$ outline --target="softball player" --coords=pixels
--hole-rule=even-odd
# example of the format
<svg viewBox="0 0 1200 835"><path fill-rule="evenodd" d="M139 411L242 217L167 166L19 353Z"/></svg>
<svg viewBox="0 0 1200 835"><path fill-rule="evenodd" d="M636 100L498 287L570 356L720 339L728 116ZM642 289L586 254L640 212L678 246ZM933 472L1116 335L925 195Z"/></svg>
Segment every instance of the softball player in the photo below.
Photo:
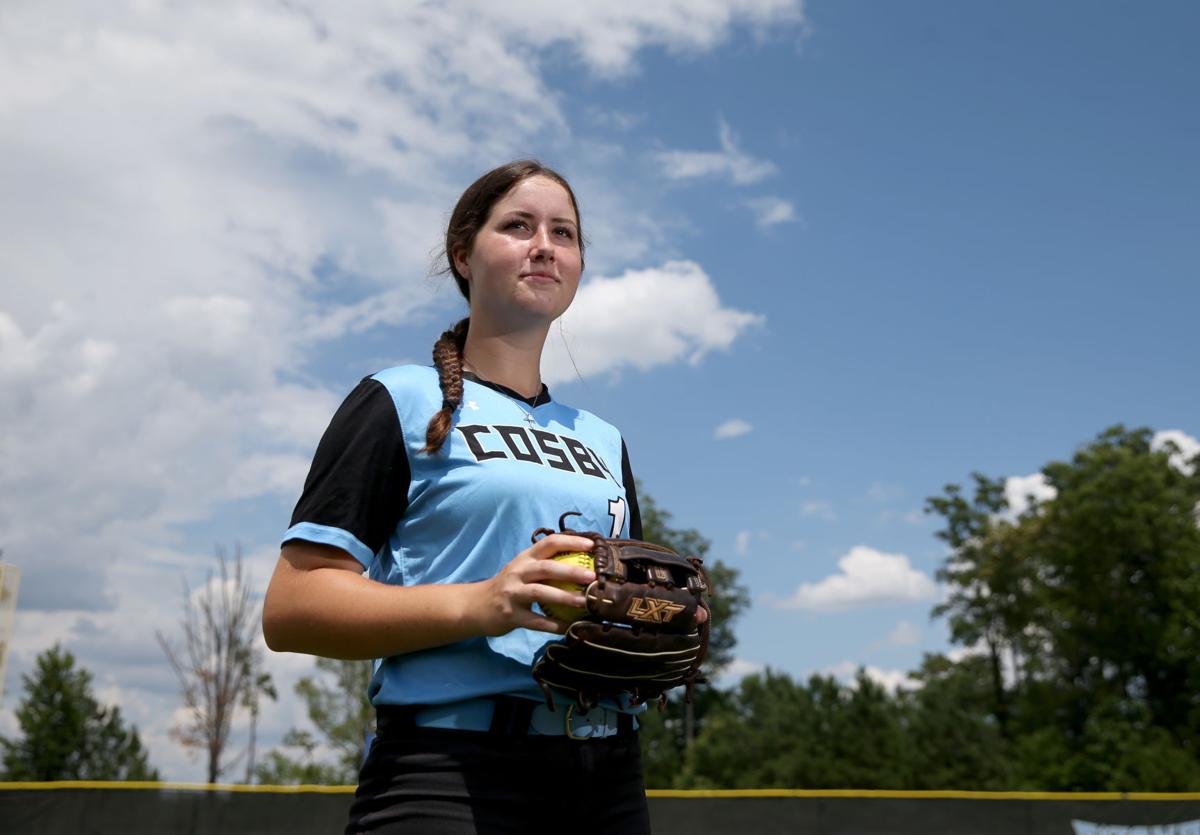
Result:
<svg viewBox="0 0 1200 835"><path fill-rule="evenodd" d="M548 559L560 552L590 550L591 540L559 532L530 545L534 529L553 526L564 512L575 511L572 528L640 539L641 525L628 456L619 431L593 414L556 402L540 378L540 359L550 325L572 303L583 267L583 241L575 195L561 175L532 161L517 161L485 174L465 191L452 214L444 244L450 271L469 304L469 314L434 344L435 368L410 366L387 369L363 380L338 409L319 445L264 602L263 627L270 648L332 657L376 659L369 695L377 709L378 731L363 768L346 832L527 832L565 826L573 832L647 832L649 827L634 718L626 706L613 703L584 714L547 709L529 671L536 655L565 625L542 614L537 603L583 606L583 595L546 584L552 580L588 584L593 572Z"/></svg>

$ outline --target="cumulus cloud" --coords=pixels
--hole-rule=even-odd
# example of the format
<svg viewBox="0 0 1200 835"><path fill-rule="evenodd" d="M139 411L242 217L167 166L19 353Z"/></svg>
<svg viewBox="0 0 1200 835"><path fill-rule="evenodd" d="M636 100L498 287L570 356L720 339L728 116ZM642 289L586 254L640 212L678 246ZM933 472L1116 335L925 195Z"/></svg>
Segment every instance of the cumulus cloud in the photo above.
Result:
<svg viewBox="0 0 1200 835"><path fill-rule="evenodd" d="M747 200L746 205L753 212L756 224L761 228L766 228L783 223L793 222L798 220L794 205L790 201L776 197L764 197Z"/></svg>
<svg viewBox="0 0 1200 835"><path fill-rule="evenodd" d="M163 591L207 562L179 545L186 526L202 527L226 506L295 493L315 441L343 393L316 380L309 366L345 339L374 327L404 323L437 301L423 278L447 208L472 174L531 147L580 147L561 107L556 79L537 57L556 47L600 77L635 73L638 51L653 45L674 52L710 49L736 26L760 27L801 17L799 0L669 0L663 3L554 4L541 0L437 4L168 4L116 0L108 3L9 4L0 20L0 183L0 391L0 544L24 574L10 657L10 683L56 640L76 651L140 728L168 777L199 776L201 766L182 762L166 731L177 698L152 633L175 622L179 600ZM700 267L683 262L646 270L675 282L676 296L713 334L651 316L643 324L666 329L644 365L627 356L594 372L692 360L724 347L761 317L726 308ZM298 722L290 684L311 659L270 655L282 702L264 716L264 740ZM594 230L619 227L604 216L632 201L613 185L593 192ZM650 233L623 225L626 258L642 258ZM264 586L277 548L258 545L255 575ZM607 347L613 334L603 327L581 334ZM638 287L638 272L630 271L614 289ZM602 166L583 181L610 183ZM589 292L603 309L604 284Z"/></svg>
<svg viewBox="0 0 1200 835"><path fill-rule="evenodd" d="M719 123L719 151L694 151L672 150L657 152L656 157L666 177L681 180L718 176L725 177L739 185L753 184L773 175L777 170L773 163L752 157L739 149L737 137L728 123L721 119Z"/></svg>
<svg viewBox="0 0 1200 835"><path fill-rule="evenodd" d="M698 264L688 261L670 261L657 268L630 270L615 278L598 277L584 282L571 306L561 320L564 341L551 336L543 360L543 375L549 384L576 378L576 368L583 377L618 372L627 368L645 370L661 364L682 361L695 364L711 351L727 349L743 331L764 321L763 315L724 307L710 278Z"/></svg>
<svg viewBox="0 0 1200 835"><path fill-rule="evenodd" d="M1009 510L1007 514L1001 514L1005 518L1014 520L1029 510L1032 503L1041 503L1053 500L1057 495L1056 489L1048 483L1044 474L1039 472L1024 476L1015 476L1007 478L1005 484L1005 496L1008 502Z"/></svg>
<svg viewBox="0 0 1200 835"><path fill-rule="evenodd" d="M735 686L745 677L754 674L763 672L767 667L760 663L741 658L735 658L723 669L716 680L716 684L721 687L728 687Z"/></svg>
<svg viewBox="0 0 1200 835"><path fill-rule="evenodd" d="M1013 522L1033 505L1053 501L1057 495L1056 489L1049 484L1044 474L1039 472L1028 475L1009 477L1005 483L1005 494L1010 509L999 517ZM1163 451L1169 443L1175 447L1169 458L1169 464L1189 476L1194 470L1193 462L1200 453L1200 440L1178 429L1158 431L1152 438L1151 449L1155 451Z"/></svg>
<svg viewBox="0 0 1200 835"><path fill-rule="evenodd" d="M734 418L719 425L714 431L714 439L725 439L732 438L747 434L752 431L753 427L748 421L738 418Z"/></svg>
<svg viewBox="0 0 1200 835"><path fill-rule="evenodd" d="M1168 443L1173 444L1176 449L1169 457L1170 464L1184 474L1191 475L1195 469L1195 461L1200 454L1200 441L1180 429L1159 431L1153 436L1151 446L1154 451L1162 451Z"/></svg>
<svg viewBox="0 0 1200 835"><path fill-rule="evenodd" d="M928 601L937 597L938 589L933 580L923 573L912 567L907 556L882 552L860 544L838 560L839 572L814 583L802 583L790 597L770 602L776 607L830 612L870 606Z"/></svg>
<svg viewBox="0 0 1200 835"><path fill-rule="evenodd" d="M900 689L914 689L918 688L918 683L909 678L908 672L900 670L885 670L881 668L869 665L863 665L853 661L846 660L820 671L822 675L829 676L855 687L860 670L870 680L893 694Z"/></svg>

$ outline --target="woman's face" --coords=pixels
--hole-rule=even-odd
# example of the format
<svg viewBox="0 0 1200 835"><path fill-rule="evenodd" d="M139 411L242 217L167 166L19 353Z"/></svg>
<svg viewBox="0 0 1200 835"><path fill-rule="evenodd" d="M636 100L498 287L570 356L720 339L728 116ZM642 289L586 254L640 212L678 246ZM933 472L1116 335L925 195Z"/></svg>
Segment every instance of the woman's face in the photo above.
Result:
<svg viewBox="0 0 1200 835"><path fill-rule="evenodd" d="M485 318L500 325L513 326L548 323L565 312L576 292L582 268L576 215L567 191L558 183L546 177L534 176L521 181L492 206L490 214L476 235L471 252L455 252L455 266L470 285L470 301L472 322Z"/></svg>

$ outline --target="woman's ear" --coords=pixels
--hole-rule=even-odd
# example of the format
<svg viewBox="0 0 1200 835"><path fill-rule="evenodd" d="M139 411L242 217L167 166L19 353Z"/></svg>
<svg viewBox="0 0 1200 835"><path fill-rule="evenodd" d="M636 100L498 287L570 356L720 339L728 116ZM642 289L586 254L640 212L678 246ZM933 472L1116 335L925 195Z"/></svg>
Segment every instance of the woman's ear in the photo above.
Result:
<svg viewBox="0 0 1200 835"><path fill-rule="evenodd" d="M452 256L454 265L459 274L467 281L471 280L470 269L466 251L461 247L457 247Z"/></svg>

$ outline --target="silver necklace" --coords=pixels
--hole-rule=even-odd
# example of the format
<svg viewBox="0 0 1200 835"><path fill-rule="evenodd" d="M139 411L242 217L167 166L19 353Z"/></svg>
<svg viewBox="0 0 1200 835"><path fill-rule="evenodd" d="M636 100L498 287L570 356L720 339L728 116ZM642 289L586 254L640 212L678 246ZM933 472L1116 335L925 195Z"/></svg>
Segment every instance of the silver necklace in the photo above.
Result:
<svg viewBox="0 0 1200 835"><path fill-rule="evenodd" d="M516 400L512 400L524 413L523 419L530 428L534 428L537 424L532 412L525 407L522 401Z"/></svg>
<svg viewBox="0 0 1200 835"><path fill-rule="evenodd" d="M532 410L526 408L523 400L509 395L504 395L522 411L524 421L531 429L539 426L533 414ZM533 399L533 409L537 409L544 388L538 392ZM473 368L464 364L463 370L471 373L479 380L483 380ZM502 391L497 393L505 394Z"/></svg>

